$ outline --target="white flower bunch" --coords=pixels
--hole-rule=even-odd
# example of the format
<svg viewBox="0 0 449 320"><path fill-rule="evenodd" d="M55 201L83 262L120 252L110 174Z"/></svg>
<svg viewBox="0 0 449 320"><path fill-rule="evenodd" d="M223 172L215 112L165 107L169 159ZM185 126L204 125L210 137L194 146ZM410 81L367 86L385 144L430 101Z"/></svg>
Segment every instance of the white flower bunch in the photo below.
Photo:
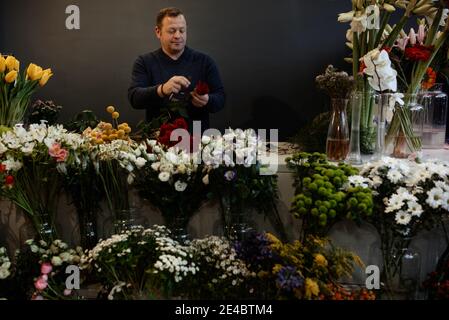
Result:
<svg viewBox="0 0 449 320"><path fill-rule="evenodd" d="M373 89L381 92L386 90L397 91L397 72L392 68L388 53L386 50L378 50L377 48L367 53L362 59L366 67L363 71L368 77L368 81L370 85Z"/></svg>
<svg viewBox="0 0 449 320"><path fill-rule="evenodd" d="M245 167L249 167L258 163L260 154L265 154L265 145L253 129L242 130L240 129L226 129L224 136L202 137L202 159L205 164L211 168L215 169L222 165L229 167L233 167L236 165L244 165Z"/></svg>
<svg viewBox="0 0 449 320"><path fill-rule="evenodd" d="M188 153L184 150L176 147L172 147L167 150L164 150L163 146L154 140L150 140L146 143L151 146L153 153L146 155L152 170L158 174L158 179L162 182L167 182L174 186L175 190L182 193L188 186L188 182L193 174L197 172L200 153Z"/></svg>
<svg viewBox="0 0 449 320"><path fill-rule="evenodd" d="M227 281L233 286L242 283L247 278L255 275L247 269L245 262L239 259L235 250L227 239L215 236L211 236L206 238L193 240L190 245L196 261L200 268L200 272L210 278L212 283Z"/></svg>
<svg viewBox="0 0 449 320"><path fill-rule="evenodd" d="M355 176L348 179L351 181L366 184L371 188L375 194L382 197L385 207L385 213L394 215L394 220L397 225L406 226L422 218L422 214L428 210L435 209L440 209L449 213L449 164L443 161L437 160L430 160L423 163L402 159L397 159L385 157L378 161L373 163L369 163L364 166L360 173L362 177ZM381 190L385 193L384 184L390 185L391 189L385 194L380 194Z"/></svg>
<svg viewBox="0 0 449 320"><path fill-rule="evenodd" d="M30 248L31 252L39 255L40 259L40 263L47 262L51 262L52 265L56 267L60 266L64 263L69 264L78 264L80 261L80 257L82 254L82 247L77 247L74 249L69 248L67 244L62 241L58 239L50 243L41 240L37 242L32 239L30 239L25 242Z"/></svg>
<svg viewBox="0 0 449 320"><path fill-rule="evenodd" d="M171 273L176 283L179 282L185 277L189 275L195 275L199 269L192 260L192 254L189 247L180 245L177 241L165 236L156 237L157 250L161 253L154 265L153 273L166 272Z"/></svg>
<svg viewBox="0 0 449 320"><path fill-rule="evenodd" d="M6 248L2 247L0 247L0 281L9 277L11 273L10 269L11 267L11 263L9 258L7 255Z"/></svg>

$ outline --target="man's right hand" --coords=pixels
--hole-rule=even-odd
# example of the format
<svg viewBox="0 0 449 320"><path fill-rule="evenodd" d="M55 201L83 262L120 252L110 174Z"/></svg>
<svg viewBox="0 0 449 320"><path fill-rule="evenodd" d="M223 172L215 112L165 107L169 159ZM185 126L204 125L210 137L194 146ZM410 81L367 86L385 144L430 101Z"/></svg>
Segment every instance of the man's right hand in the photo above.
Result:
<svg viewBox="0 0 449 320"><path fill-rule="evenodd" d="M173 93L178 93L182 90L180 89L186 88L190 86L190 82L186 77L182 76L174 76L167 81L167 82L162 85L161 86L161 90L163 95L168 96Z"/></svg>

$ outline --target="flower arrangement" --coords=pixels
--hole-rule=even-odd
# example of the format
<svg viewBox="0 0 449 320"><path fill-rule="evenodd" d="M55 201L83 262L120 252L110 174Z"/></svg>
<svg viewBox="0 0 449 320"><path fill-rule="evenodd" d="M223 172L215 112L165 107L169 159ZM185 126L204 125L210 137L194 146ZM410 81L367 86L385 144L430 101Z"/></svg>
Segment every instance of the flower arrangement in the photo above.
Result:
<svg viewBox="0 0 449 320"><path fill-rule="evenodd" d="M201 143L202 158L206 167L207 173L204 180L211 185L212 196L218 198L220 202L225 235L229 237L237 237L248 228L248 224L250 219L249 214L253 209L269 218L276 230L284 240L287 237L276 207L277 193L277 176L273 174L264 174L265 164L262 157L265 153L266 146L253 129L242 130L227 129L223 136L203 136Z"/></svg>
<svg viewBox="0 0 449 320"><path fill-rule="evenodd" d="M45 300L70 300L83 298L74 290L70 290L66 288L66 268L70 265L78 266L80 262L80 257L82 254L82 247L77 247L73 250L65 243L58 239L51 242L47 242L42 240L38 241L30 239L25 242L25 247L16 253L16 260L14 277L20 292L16 293L20 299Z"/></svg>
<svg viewBox="0 0 449 320"><path fill-rule="evenodd" d="M201 154L197 153L188 154L185 150L175 147L167 148L155 140L149 140L147 143L151 150L145 155L147 162L137 174L135 184L137 189L142 197L148 200L160 210L167 224L172 230L176 239L181 241L188 236L186 228L190 218L199 208L207 195L207 182L198 158Z"/></svg>
<svg viewBox="0 0 449 320"><path fill-rule="evenodd" d="M293 201L291 210L294 217L302 219L302 226L301 230L303 239L310 235L325 235L334 223L344 218L350 219L359 223L366 217L372 215L373 205L373 200L371 195L371 191L363 180L354 178L358 171L357 169L348 165L342 163L335 165L328 162L324 154L300 152L286 159L288 167L294 170L294 178L295 196Z"/></svg>
<svg viewBox="0 0 449 320"><path fill-rule="evenodd" d="M257 275L254 281L248 284L254 297L258 298L279 299L342 299L344 289L336 282L344 276L351 277L355 264L363 265L358 256L335 247L326 239L315 237L309 237L302 243L298 241L291 243L284 243L269 233L261 234L253 233L250 237L236 244L237 256L246 262L249 270ZM365 291L352 294L344 297L349 298L373 299L374 295Z"/></svg>
<svg viewBox="0 0 449 320"><path fill-rule="evenodd" d="M108 123L101 121L93 130L89 127L83 131L83 136L90 141L90 148L91 158L94 164L96 171L100 178L109 209L115 220L115 226L118 232L123 228L129 227L131 222L131 208L129 196L129 185L131 185L135 176L133 172L136 168L140 168L145 165L146 159L140 155L146 152L146 147L138 144L129 138L131 129L127 123L118 123L119 113L113 106L108 106L105 110L111 115L112 123Z"/></svg>
<svg viewBox="0 0 449 320"><path fill-rule="evenodd" d="M5 57L0 54L0 125L11 127L18 123L23 121L32 95L36 91L38 87L43 87L53 75L52 70L48 69L44 70L40 67L32 63L27 68L23 73L20 73L20 62L14 56L10 55Z"/></svg>
<svg viewBox="0 0 449 320"><path fill-rule="evenodd" d="M198 268L198 272L187 289L191 287L189 296L195 299L238 299L242 294L248 294L244 292L246 283L249 279L254 277L255 273L250 272L245 262L237 257L237 253L233 245L229 240L215 236L211 236L206 238L193 240L190 244L191 251L193 255L193 261Z"/></svg>
<svg viewBox="0 0 449 320"><path fill-rule="evenodd" d="M440 222L440 219L448 214L449 188L448 180L449 176L449 165L443 161L431 160L420 163L410 160L400 160L392 158L384 158L376 162L366 164L360 172L361 177L356 177L369 185L373 192L373 198L375 205L374 214L367 219L377 228L381 238L381 247L384 260L384 268L383 272L386 283L385 291L389 295L393 294L393 281L400 271L403 249L408 248L413 237L417 235L422 229L430 229Z"/></svg>
<svg viewBox="0 0 449 320"><path fill-rule="evenodd" d="M352 63L354 78L358 75L357 80L357 89L364 92L365 98L362 103L361 130L361 142L362 152L372 152L375 134L372 118L374 110L374 101L371 96L371 87L375 90L396 90L395 86L385 85L387 83L393 84L396 70L406 86L403 90L408 94L415 94L419 89L429 66L446 40L449 33L448 23L441 22L447 5L444 1L418 0L397 1L379 0L372 1L354 0L352 4L352 11L339 14L338 21L345 23L350 22L351 27L346 33L347 45L352 51L352 57L345 59ZM379 57L378 51L385 51L390 53L392 48L402 48L404 60L413 61L414 65L412 74L410 78L404 79L401 69L390 71L384 75L378 73L379 77L392 80L380 85L371 74L371 80L363 76L363 72L367 59L362 57L373 56ZM413 140L409 138L412 129L410 115L404 112L405 108L398 108L387 134L387 143L401 130L406 137L408 144L415 148L420 148L419 140ZM409 20L416 16L426 18L420 21L419 36L423 43L414 43L415 35L407 50L408 39L403 29ZM394 27L390 26L389 21L393 14L398 14L402 17ZM443 25L442 33L438 32L441 28L441 23ZM385 65L384 61L377 66ZM427 35L423 34L427 29ZM381 60L387 60L383 56Z"/></svg>
<svg viewBox="0 0 449 320"><path fill-rule="evenodd" d="M163 226L154 226L150 228L136 227L120 234L116 234L105 240L100 241L93 249L89 251L81 258L83 270L91 272L102 283L105 296L110 300L116 299L165 298L175 295L182 286L183 279L197 273L198 269L192 259L192 253L185 247L170 238L170 231Z"/></svg>
<svg viewBox="0 0 449 320"><path fill-rule="evenodd" d="M80 135L67 132L62 126L49 126L43 124L31 124L27 130L20 124L0 135L0 176L4 183L1 189L1 194L12 201L23 210L31 220L36 230L42 239L51 240L55 235L54 222L59 196L59 191L62 187L61 173L65 173L67 166L77 160L76 151L84 143Z"/></svg>

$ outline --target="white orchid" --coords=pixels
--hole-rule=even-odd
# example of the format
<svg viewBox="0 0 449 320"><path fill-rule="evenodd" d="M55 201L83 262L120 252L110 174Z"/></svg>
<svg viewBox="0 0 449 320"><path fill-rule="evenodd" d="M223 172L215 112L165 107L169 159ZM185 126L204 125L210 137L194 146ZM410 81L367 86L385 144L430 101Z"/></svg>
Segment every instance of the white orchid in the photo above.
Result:
<svg viewBox="0 0 449 320"><path fill-rule="evenodd" d="M397 72L391 66L391 62L388 55L387 51L383 50L375 49L366 54L362 59L366 67L363 72L369 76L369 83L371 87L375 90L380 91L390 90L395 92L397 89Z"/></svg>

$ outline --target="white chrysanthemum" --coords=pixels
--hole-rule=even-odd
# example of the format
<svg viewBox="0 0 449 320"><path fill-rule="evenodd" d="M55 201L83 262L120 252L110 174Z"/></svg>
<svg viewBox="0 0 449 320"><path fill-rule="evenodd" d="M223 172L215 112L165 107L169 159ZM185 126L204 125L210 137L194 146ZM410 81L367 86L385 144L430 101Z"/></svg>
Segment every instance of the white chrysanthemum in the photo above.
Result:
<svg viewBox="0 0 449 320"><path fill-rule="evenodd" d="M362 187L367 188L369 185L370 180L366 178L359 175L353 175L355 176L350 176L348 177L348 181L351 186L358 187Z"/></svg>
<svg viewBox="0 0 449 320"><path fill-rule="evenodd" d="M402 195L397 194L393 194L388 200L386 205L387 205L386 209L385 210L386 213L392 212L398 210L400 210L404 204L404 199L402 196Z"/></svg>
<svg viewBox="0 0 449 320"><path fill-rule="evenodd" d="M412 215L402 210L396 213L395 220L397 224L406 225L408 225L410 222L412 218Z"/></svg>
<svg viewBox="0 0 449 320"><path fill-rule="evenodd" d="M393 183L398 183L403 177L403 176L399 171L395 169L391 169L387 174L387 178Z"/></svg>
<svg viewBox="0 0 449 320"><path fill-rule="evenodd" d="M408 201L407 204L408 207L407 212L408 212L413 216L420 217L423 212L423 208L422 207L418 202L414 201Z"/></svg>
<svg viewBox="0 0 449 320"><path fill-rule="evenodd" d="M428 198L426 199L426 203L431 207L435 209L439 207L443 204L444 191L440 188L434 187L436 188L433 188L429 191L427 192Z"/></svg>

